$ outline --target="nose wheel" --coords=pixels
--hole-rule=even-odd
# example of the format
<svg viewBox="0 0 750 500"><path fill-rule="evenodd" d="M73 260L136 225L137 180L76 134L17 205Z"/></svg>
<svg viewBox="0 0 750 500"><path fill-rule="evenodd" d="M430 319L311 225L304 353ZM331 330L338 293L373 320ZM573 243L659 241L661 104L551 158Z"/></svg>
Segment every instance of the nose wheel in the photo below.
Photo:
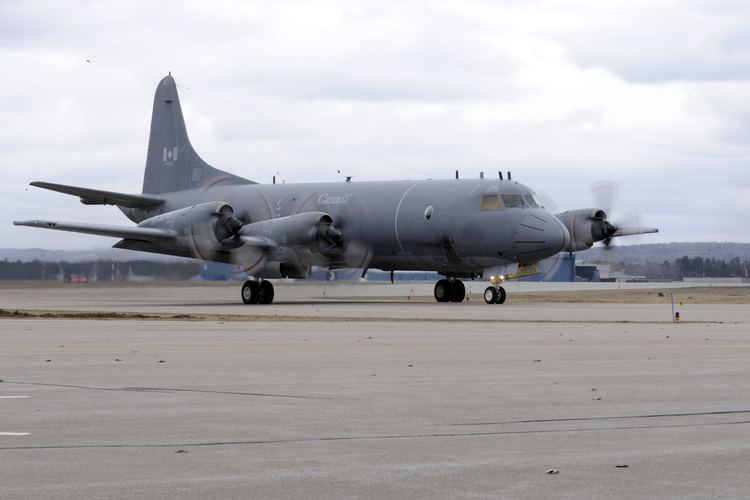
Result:
<svg viewBox="0 0 750 500"><path fill-rule="evenodd" d="M461 280L453 278L454 279L442 279L437 282L434 289L434 296L437 302L462 302L465 298L465 286Z"/></svg>
<svg viewBox="0 0 750 500"><path fill-rule="evenodd" d="M241 294L242 301L246 304L269 304L273 302L274 296L274 288L271 282L264 280L260 282L253 280L248 280L242 285Z"/></svg>
<svg viewBox="0 0 750 500"><path fill-rule="evenodd" d="M505 289L501 286L493 287L495 286L490 286L485 289L484 294L484 299L487 304L502 304L505 302L507 295Z"/></svg>

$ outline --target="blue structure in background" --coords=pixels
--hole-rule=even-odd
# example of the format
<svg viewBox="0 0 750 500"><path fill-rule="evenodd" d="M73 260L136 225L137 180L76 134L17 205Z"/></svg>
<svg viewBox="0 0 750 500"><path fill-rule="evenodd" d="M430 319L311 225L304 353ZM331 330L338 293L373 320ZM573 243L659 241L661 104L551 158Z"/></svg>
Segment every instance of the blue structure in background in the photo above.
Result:
<svg viewBox="0 0 750 500"><path fill-rule="evenodd" d="M518 281L531 282L538 282L542 281L549 282L570 282L579 281L580 279L576 277L575 254L561 253L560 254L544 260L539 263L542 273L522 278Z"/></svg>
<svg viewBox="0 0 750 500"><path fill-rule="evenodd" d="M207 281L245 280L246 278L240 267L232 264L209 261L205 261L203 268L197 277L192 278L194 279L198 278Z"/></svg>

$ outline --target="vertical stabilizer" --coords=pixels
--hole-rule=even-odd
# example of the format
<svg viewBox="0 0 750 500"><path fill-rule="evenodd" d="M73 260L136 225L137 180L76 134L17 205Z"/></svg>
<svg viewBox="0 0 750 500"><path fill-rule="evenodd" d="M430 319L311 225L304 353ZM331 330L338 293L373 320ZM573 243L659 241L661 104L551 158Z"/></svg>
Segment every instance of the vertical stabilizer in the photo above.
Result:
<svg viewBox="0 0 750 500"><path fill-rule="evenodd" d="M154 100L143 188L142 192L156 194L197 188L212 184L254 184L251 181L217 169L210 166L197 155L189 141L174 78L169 74L161 80L157 87Z"/></svg>

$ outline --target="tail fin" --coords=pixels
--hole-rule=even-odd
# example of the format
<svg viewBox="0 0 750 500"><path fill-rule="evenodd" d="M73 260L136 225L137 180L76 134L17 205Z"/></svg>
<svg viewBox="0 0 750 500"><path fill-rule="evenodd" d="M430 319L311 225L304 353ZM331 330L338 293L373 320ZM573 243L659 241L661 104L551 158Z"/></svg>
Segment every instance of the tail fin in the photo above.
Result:
<svg viewBox="0 0 750 500"><path fill-rule="evenodd" d="M254 184L254 182L222 171L210 166L197 155L189 141L176 87L175 80L169 75L161 80L156 90L154 101L143 187L142 193L156 194L197 188L216 183L229 184Z"/></svg>

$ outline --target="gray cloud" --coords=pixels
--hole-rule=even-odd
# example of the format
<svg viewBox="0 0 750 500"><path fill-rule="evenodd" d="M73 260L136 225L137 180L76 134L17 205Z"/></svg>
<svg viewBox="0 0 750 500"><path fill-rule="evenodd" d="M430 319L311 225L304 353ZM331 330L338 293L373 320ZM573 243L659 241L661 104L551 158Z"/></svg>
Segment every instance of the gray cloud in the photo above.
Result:
<svg viewBox="0 0 750 500"><path fill-rule="evenodd" d="M557 28L549 30L548 36L564 45L568 57L583 67L601 67L614 72L629 81L644 82L746 80L750 74L750 10L746 2L654 2L636 1L612 5L603 2L587 10L580 22L573 23L565 29Z"/></svg>

